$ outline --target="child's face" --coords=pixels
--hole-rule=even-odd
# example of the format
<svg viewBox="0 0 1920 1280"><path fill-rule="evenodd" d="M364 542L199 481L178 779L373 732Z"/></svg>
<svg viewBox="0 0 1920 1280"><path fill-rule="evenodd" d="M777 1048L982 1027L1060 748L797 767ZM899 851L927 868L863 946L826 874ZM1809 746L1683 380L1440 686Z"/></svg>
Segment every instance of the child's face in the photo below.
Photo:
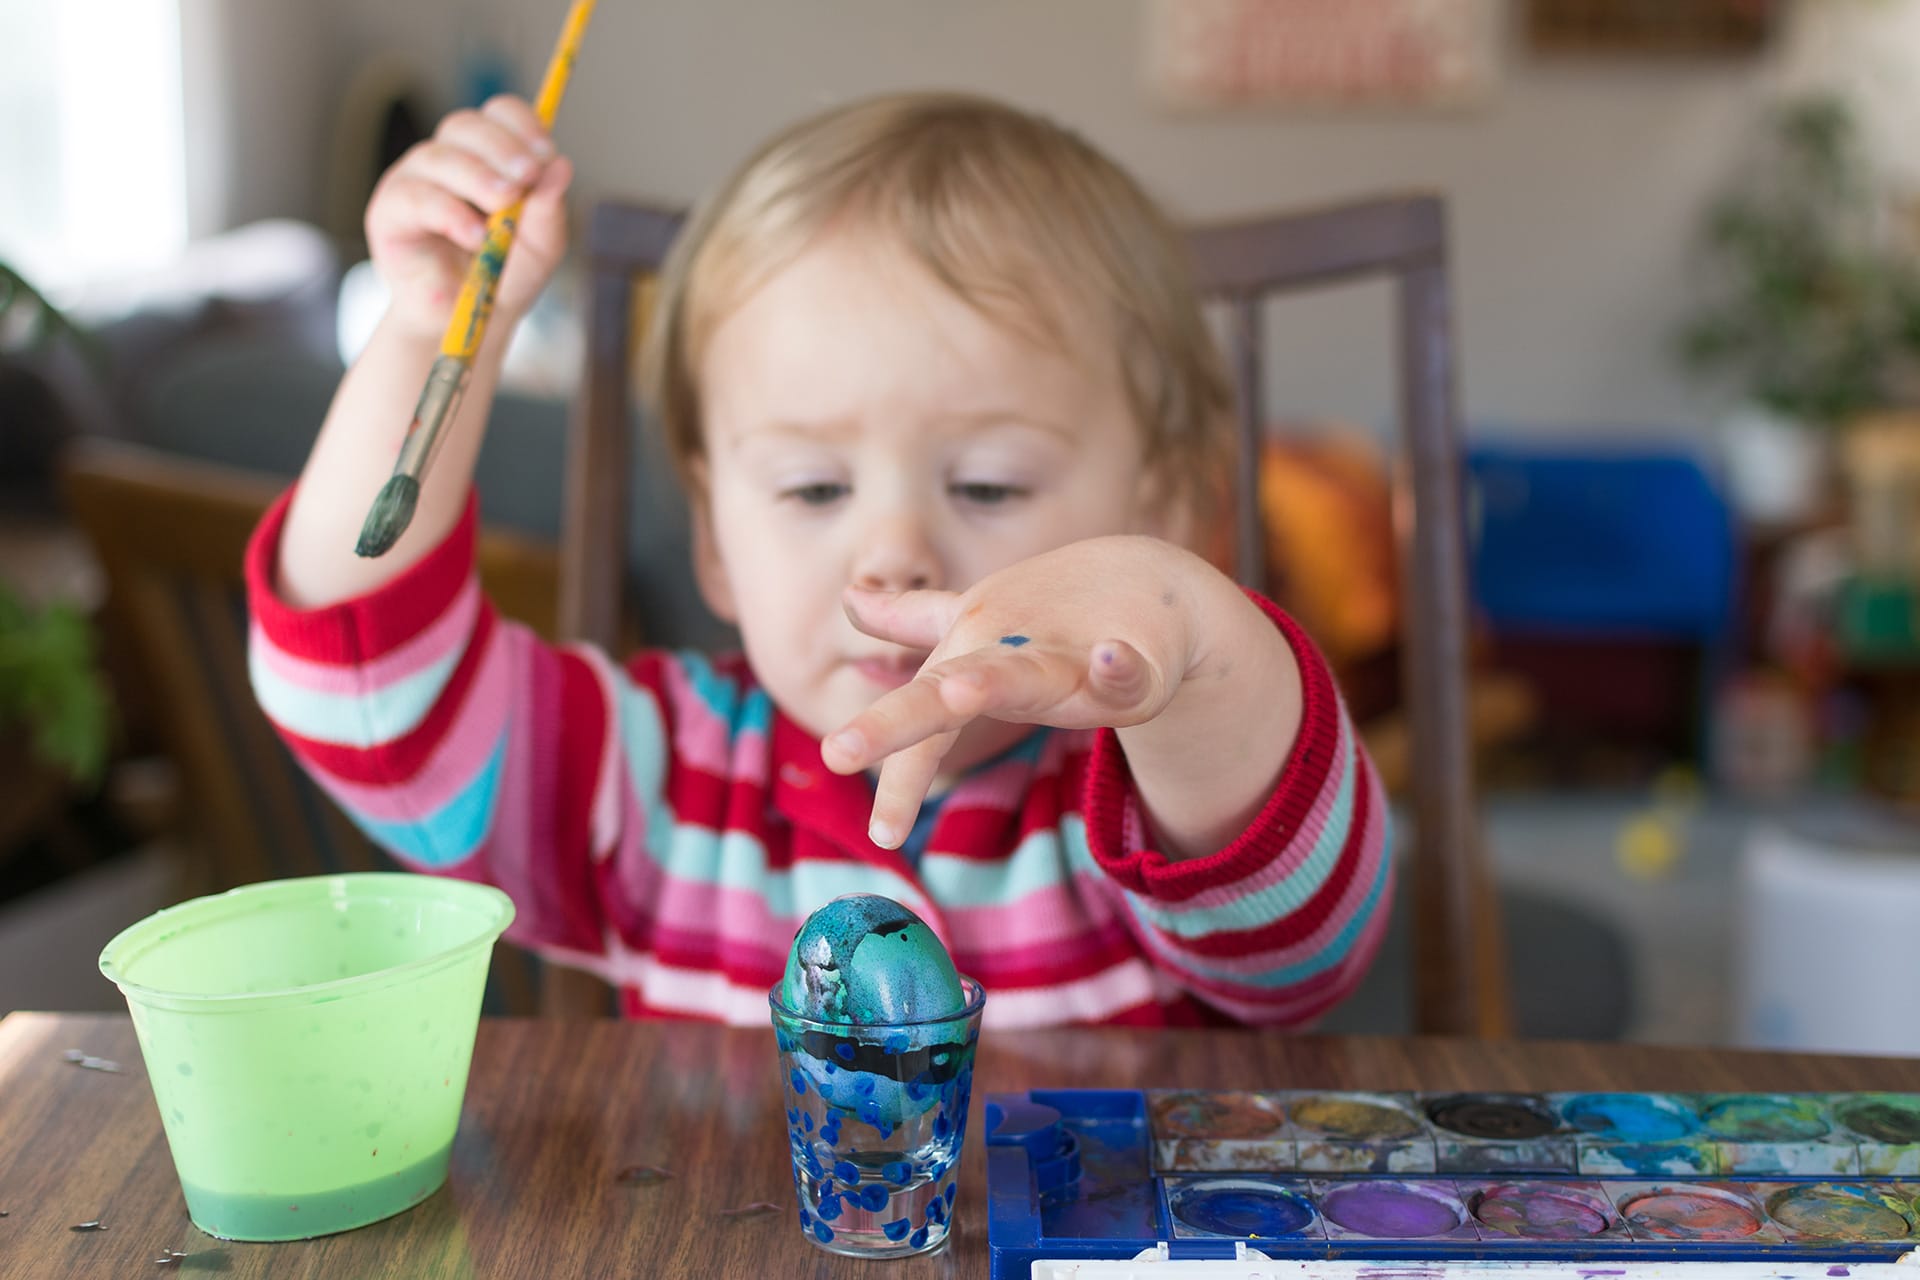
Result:
<svg viewBox="0 0 1920 1280"><path fill-rule="evenodd" d="M1117 365L1030 339L974 309L895 247L842 233L824 237L718 323L697 371L704 402L706 502L695 534L702 588L714 609L739 625L752 667L780 709L817 736L838 729L886 691L910 679L926 656L856 631L842 609L844 588L964 590L997 569L1076 540L1113 533L1149 532L1154 486ZM969 728L946 761L949 774L1002 750L1027 729L982 721Z"/></svg>

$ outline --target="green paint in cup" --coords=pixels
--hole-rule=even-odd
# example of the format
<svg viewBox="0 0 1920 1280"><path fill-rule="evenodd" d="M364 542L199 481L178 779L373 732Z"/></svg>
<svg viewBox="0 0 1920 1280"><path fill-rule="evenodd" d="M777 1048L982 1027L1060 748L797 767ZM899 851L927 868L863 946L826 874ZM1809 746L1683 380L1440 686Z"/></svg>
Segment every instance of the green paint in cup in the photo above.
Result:
<svg viewBox="0 0 1920 1280"><path fill-rule="evenodd" d="M493 887L434 877L379 872L268 882L182 903L127 928L105 947L99 967L126 997L192 1222L206 1233L225 1239L267 1241L310 1238L365 1225L406 1210L442 1185L461 1107L492 945L514 917L510 899Z"/></svg>

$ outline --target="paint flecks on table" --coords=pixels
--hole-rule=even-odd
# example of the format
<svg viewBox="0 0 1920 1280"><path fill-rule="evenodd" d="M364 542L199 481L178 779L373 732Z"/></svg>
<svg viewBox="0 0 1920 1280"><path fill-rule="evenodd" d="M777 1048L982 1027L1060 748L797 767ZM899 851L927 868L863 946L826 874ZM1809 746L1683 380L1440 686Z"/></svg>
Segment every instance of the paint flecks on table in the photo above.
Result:
<svg viewBox="0 0 1920 1280"><path fill-rule="evenodd" d="M635 1165L623 1168L615 1176L615 1182L625 1185L650 1186L672 1179L675 1175L669 1170L655 1165Z"/></svg>
<svg viewBox="0 0 1920 1280"><path fill-rule="evenodd" d="M80 1049L68 1049L63 1055L64 1060L85 1069L117 1074L123 1070L118 1062L88 1054Z"/></svg>

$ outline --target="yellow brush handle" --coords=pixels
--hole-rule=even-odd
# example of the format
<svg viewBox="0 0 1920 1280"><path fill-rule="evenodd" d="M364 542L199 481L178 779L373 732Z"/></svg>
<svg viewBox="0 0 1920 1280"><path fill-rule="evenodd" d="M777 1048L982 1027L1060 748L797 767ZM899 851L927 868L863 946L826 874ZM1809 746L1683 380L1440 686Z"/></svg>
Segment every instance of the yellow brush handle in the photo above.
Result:
<svg viewBox="0 0 1920 1280"><path fill-rule="evenodd" d="M509 248L513 243L524 201L518 200L489 217L485 241L469 267L440 348L440 354L469 362L482 342L492 312L496 292ZM574 0L548 66L534 106L543 128L550 129L569 79L581 40L596 0Z"/></svg>

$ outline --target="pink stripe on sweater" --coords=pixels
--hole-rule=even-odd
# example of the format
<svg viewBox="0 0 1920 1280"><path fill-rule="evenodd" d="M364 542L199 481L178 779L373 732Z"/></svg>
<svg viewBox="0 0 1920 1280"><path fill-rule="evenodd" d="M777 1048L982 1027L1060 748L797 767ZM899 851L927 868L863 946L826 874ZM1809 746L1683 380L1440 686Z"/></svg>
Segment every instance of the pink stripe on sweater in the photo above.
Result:
<svg viewBox="0 0 1920 1280"><path fill-rule="evenodd" d="M382 822L411 821L439 810L473 782L496 749L507 720L511 692L527 659L528 638L520 627L496 626L469 691L453 722L415 778L367 783L340 778L309 762L308 767L331 795L346 807L367 818Z"/></svg>
<svg viewBox="0 0 1920 1280"><path fill-rule="evenodd" d="M556 726L542 725L534 718L538 707L554 705L550 685L534 668L539 654L532 634L515 626L507 643L512 646L512 665L518 677L506 692L505 705L519 729L510 738L499 786L496 813L483 850L490 879L513 899L518 910L514 929L525 931L520 936L551 938L563 932L556 924L554 893L544 885L539 864L557 859L549 841L538 839L534 820L542 811L536 788L536 753L551 749L546 740L557 735Z"/></svg>
<svg viewBox="0 0 1920 1280"><path fill-rule="evenodd" d="M947 906L945 910L950 925L959 935L980 938L1011 937L1042 945L1071 939L1128 914L1112 903L1103 890L1106 881L1095 872L1076 872L1070 882L1055 883L1039 888L1012 902L975 906Z"/></svg>
<svg viewBox="0 0 1920 1280"><path fill-rule="evenodd" d="M1292 835L1284 853L1236 881L1199 890L1181 904L1185 907L1214 909L1233 906L1251 894L1267 889L1297 873L1319 842L1333 816L1333 809L1342 784L1352 777L1355 787L1365 785L1366 774L1354 772L1361 765L1358 755L1348 754L1353 746L1351 725L1344 713L1338 717L1339 735L1334 754L1335 766L1330 771L1298 829ZM1137 794L1129 797L1128 810L1137 813L1139 802Z"/></svg>
<svg viewBox="0 0 1920 1280"><path fill-rule="evenodd" d="M315 692L346 695L366 695L408 678L460 651L473 631L483 601L477 581L470 577L449 605L426 629L386 654L357 665L342 665L300 658L275 644L257 618L250 625L250 642L268 668L288 682Z"/></svg>
<svg viewBox="0 0 1920 1280"><path fill-rule="evenodd" d="M1154 931L1142 940L1166 963L1187 973L1189 964L1242 975L1255 975L1303 962L1323 952L1353 919L1356 910L1374 889L1384 852L1384 817L1381 807L1372 808L1359 851L1360 861L1335 906L1315 931L1289 946L1238 956L1193 955L1165 933ZM1384 893L1374 916L1386 916L1387 902Z"/></svg>
<svg viewBox="0 0 1920 1280"><path fill-rule="evenodd" d="M1374 913L1361 932L1346 962L1326 975L1325 980L1305 990L1298 986L1280 989L1275 1000L1246 1000L1244 988L1231 991L1218 984L1194 979L1188 988L1221 1011L1251 1024L1296 1024L1320 1016L1351 994L1370 967L1387 928L1389 913L1383 910Z"/></svg>
<svg viewBox="0 0 1920 1280"><path fill-rule="evenodd" d="M671 751L679 764L734 781L765 785L767 752L764 734L757 731L734 734L734 727L715 713L690 683L683 662L673 661L661 663L662 695L667 703L663 719L672 726Z"/></svg>

